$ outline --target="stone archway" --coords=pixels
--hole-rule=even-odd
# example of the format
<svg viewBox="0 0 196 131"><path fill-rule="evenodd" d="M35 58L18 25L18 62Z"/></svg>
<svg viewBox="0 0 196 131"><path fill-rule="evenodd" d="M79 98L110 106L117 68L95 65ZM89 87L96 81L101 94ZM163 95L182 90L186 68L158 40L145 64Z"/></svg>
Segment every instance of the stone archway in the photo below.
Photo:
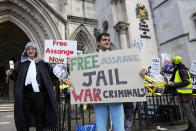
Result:
<svg viewBox="0 0 196 131"><path fill-rule="evenodd" d="M30 40L26 34L15 24L9 21L7 21L5 22L0 24L0 60L1 60L0 64L0 68L3 69L0 73L1 75L1 79L0 77L1 82L0 85L1 85L0 89L1 93L1 96L6 96L13 97L13 89L14 91L13 84L15 84L11 81L9 82L9 86L6 86L5 68L6 69L10 68L9 67L8 62L10 58L15 58L17 61L20 60L21 55L26 44L26 43L30 41Z"/></svg>
<svg viewBox="0 0 196 131"><path fill-rule="evenodd" d="M47 4L38 0L30 0L26 1L22 0L5 0L0 2L0 24L4 23L8 21L9 21L19 27L26 35L29 39L29 40L34 42L37 44L40 51L41 52L40 57L43 58L44 56L44 43L46 39L62 39L62 35L59 31L56 24L57 22L63 24L65 28L66 23L67 22L56 13L56 12L51 10L47 5ZM55 16L56 17L52 17L51 14Z"/></svg>
<svg viewBox="0 0 196 131"><path fill-rule="evenodd" d="M72 40L76 40L78 43L78 50L84 51L83 52L84 54L89 53L94 53L96 51L97 47L95 42L89 32L83 24L81 24L74 32L71 36L70 39Z"/></svg>
<svg viewBox="0 0 196 131"><path fill-rule="evenodd" d="M16 25L13 23L9 21L7 21L5 22L0 24L0 57L1 61L0 66L3 66L8 67L8 60L12 57L13 57L17 60L20 60L21 55L23 51L25 44L30 41L30 40L26 34Z"/></svg>
<svg viewBox="0 0 196 131"><path fill-rule="evenodd" d="M48 6L44 1L36 0L2 0L4 1L0 1L0 60L1 58L0 66L5 66L7 70L8 68L8 61L10 57L15 57L16 60L20 60L21 55L27 42L32 41L37 44L40 52L41 52L40 57L43 58L44 56L44 43L46 39L62 39L64 34L60 34L59 29L56 24L61 25L62 28L65 28L66 24L66 21ZM13 82L10 83L12 84L10 89L13 89ZM9 86L10 88L10 84L9 82ZM9 93L10 95L10 90Z"/></svg>

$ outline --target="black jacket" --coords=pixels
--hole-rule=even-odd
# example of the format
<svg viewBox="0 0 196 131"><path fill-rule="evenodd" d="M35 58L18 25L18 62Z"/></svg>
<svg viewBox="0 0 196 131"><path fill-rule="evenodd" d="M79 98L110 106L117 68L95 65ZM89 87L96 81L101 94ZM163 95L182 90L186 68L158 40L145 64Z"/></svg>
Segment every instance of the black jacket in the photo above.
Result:
<svg viewBox="0 0 196 131"><path fill-rule="evenodd" d="M36 65L37 76L36 77L38 84L41 87L39 88L45 89L45 93L48 101L46 101L45 106L44 122L44 126L48 128L53 127L56 125L57 119L56 115L57 113L57 106L55 98L55 93L53 88L52 75L52 69L49 64L45 63L44 61L40 60ZM24 62L17 62L15 65L14 70L10 78L15 80L15 94L14 109L15 123L16 127L18 130L24 128L25 124L25 122L23 110L23 89L25 85L25 81L27 72L30 64L30 61L26 61Z"/></svg>

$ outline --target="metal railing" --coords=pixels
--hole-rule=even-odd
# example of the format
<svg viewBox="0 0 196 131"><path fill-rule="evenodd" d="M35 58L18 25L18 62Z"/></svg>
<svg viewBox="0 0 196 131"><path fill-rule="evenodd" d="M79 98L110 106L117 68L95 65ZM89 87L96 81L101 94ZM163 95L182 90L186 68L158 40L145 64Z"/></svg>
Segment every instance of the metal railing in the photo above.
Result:
<svg viewBox="0 0 196 131"><path fill-rule="evenodd" d="M147 101L145 102L139 102L135 103L134 122L134 126L137 126L141 130L145 129L149 129L157 125L166 124L172 124L172 125L185 123L186 121L185 117L182 112L180 105L178 101L178 98L176 94L169 93L165 93L162 95L155 95L147 96ZM94 111L92 103L88 105L87 110L84 111L82 105L71 105L70 102L70 98L69 94L66 89L60 93L59 98L58 105L59 109L58 118L58 124L56 130L59 131L74 131L76 125L85 125L93 123L95 123L95 118ZM194 114L195 117L196 115L196 104L194 99L192 102L192 110ZM192 75L193 82L196 81L196 76Z"/></svg>
<svg viewBox="0 0 196 131"><path fill-rule="evenodd" d="M182 113L181 108L179 104L177 96L173 94L165 94L161 96L154 95L150 96L147 96L147 101L145 102L139 102L135 103L134 124L134 126L138 126L141 130L145 129L149 129L157 125L166 124L172 124L172 125L184 123L186 122L184 115ZM88 105L87 110L84 111L82 105L70 105L70 96L68 95L66 96L61 97L61 103L60 108L61 112L58 114L59 118L58 121L59 119L56 131L74 131L76 125L85 125L95 123L95 117L94 112L93 105ZM195 108L196 104L194 100L192 102L192 112L193 110L195 117L196 115L196 110Z"/></svg>
<svg viewBox="0 0 196 131"><path fill-rule="evenodd" d="M160 96L156 95L147 96L147 101L145 102L139 102L135 103L134 122L134 126L138 127L141 130L145 129L149 129L157 125L166 124L174 124L172 125L184 123L187 121L182 113L180 105L178 101L178 97L174 94L170 93L164 93L164 94ZM58 107L58 111L57 115L58 121L56 127L53 129L46 129L46 131L74 131L77 124L78 125L85 125L95 123L95 118L94 109L92 104L88 104L86 110L83 110L83 105L71 105L70 102L70 95L67 89L61 90L61 92L59 88L56 88L56 92ZM195 117L196 115L196 103L194 99L192 102L192 110L194 114ZM195 81L196 83L196 76L192 75L193 84Z"/></svg>

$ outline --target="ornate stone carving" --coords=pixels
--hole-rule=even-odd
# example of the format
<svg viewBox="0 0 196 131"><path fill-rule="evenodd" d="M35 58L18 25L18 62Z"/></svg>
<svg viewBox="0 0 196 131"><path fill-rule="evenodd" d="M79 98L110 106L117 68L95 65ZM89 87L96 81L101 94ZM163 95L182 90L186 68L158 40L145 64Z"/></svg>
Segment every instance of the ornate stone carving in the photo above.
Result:
<svg viewBox="0 0 196 131"><path fill-rule="evenodd" d="M88 24L92 26L92 25L97 26L98 21L94 19L85 18L73 16L67 16L67 21L69 22L80 23L84 24Z"/></svg>
<svg viewBox="0 0 196 131"><path fill-rule="evenodd" d="M44 7L46 7L56 18L66 25L67 22L66 21L63 17L52 8L50 6L45 0L33 0L40 4L44 5Z"/></svg>
<svg viewBox="0 0 196 131"><path fill-rule="evenodd" d="M72 40L82 40L83 46L85 47L82 47L85 53L91 53L95 51L96 50L96 46L95 46L96 44L94 40L90 34L90 33L85 27L82 23L75 31L71 37L69 38Z"/></svg>
<svg viewBox="0 0 196 131"><path fill-rule="evenodd" d="M39 34L40 32L39 33L36 29L31 23L28 18L21 14L16 12L13 8L9 9L5 7L4 8L0 8L0 16L3 14L11 14L22 21L24 23L29 26L28 27L28 28L33 31L35 36L36 36L36 38L40 43L44 43L44 42ZM43 46L44 45L40 44L40 50L43 51Z"/></svg>
<svg viewBox="0 0 196 131"><path fill-rule="evenodd" d="M116 30L116 31L121 33L122 34L128 33L127 32L127 31L129 24L121 21L117 23L114 27Z"/></svg>
<svg viewBox="0 0 196 131"><path fill-rule="evenodd" d="M21 8L27 12L28 12L28 15L29 13L40 26L46 38L49 38L49 36L45 28L44 27L44 26L40 20L39 19L37 15L30 10L30 8L27 8L25 4L20 1L20 2L17 0L10 0L12 3Z"/></svg>
<svg viewBox="0 0 196 131"><path fill-rule="evenodd" d="M103 29L103 32L107 32L108 28L108 22L109 21L105 20L102 25Z"/></svg>

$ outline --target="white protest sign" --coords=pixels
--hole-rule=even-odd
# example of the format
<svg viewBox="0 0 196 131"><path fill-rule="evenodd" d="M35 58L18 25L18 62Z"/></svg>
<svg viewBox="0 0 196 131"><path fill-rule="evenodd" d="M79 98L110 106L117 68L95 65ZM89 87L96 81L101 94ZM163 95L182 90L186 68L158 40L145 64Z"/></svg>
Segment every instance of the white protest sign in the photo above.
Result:
<svg viewBox="0 0 196 131"><path fill-rule="evenodd" d="M191 82L194 90L195 88L196 90L196 77L195 77L191 79L192 81Z"/></svg>
<svg viewBox="0 0 196 131"><path fill-rule="evenodd" d="M98 53L83 55L76 57L71 57L70 64L70 76L73 84L73 88L69 88L71 89L70 95L71 93L71 104L88 103L98 103L129 102L146 101L145 90L144 85L144 81L139 75L140 70L141 72L139 51L136 49L127 49L125 50L120 50Z"/></svg>
<svg viewBox="0 0 196 131"><path fill-rule="evenodd" d="M44 60L45 62L56 63L69 63L71 55L72 56L76 56L77 54L77 41L61 40L45 40L45 51Z"/></svg>
<svg viewBox="0 0 196 131"><path fill-rule="evenodd" d="M191 69L190 72L195 75L196 75L196 61L194 59L191 65Z"/></svg>
<svg viewBox="0 0 196 131"><path fill-rule="evenodd" d="M160 72L160 59L158 58L152 58L151 71L151 73L159 74Z"/></svg>

